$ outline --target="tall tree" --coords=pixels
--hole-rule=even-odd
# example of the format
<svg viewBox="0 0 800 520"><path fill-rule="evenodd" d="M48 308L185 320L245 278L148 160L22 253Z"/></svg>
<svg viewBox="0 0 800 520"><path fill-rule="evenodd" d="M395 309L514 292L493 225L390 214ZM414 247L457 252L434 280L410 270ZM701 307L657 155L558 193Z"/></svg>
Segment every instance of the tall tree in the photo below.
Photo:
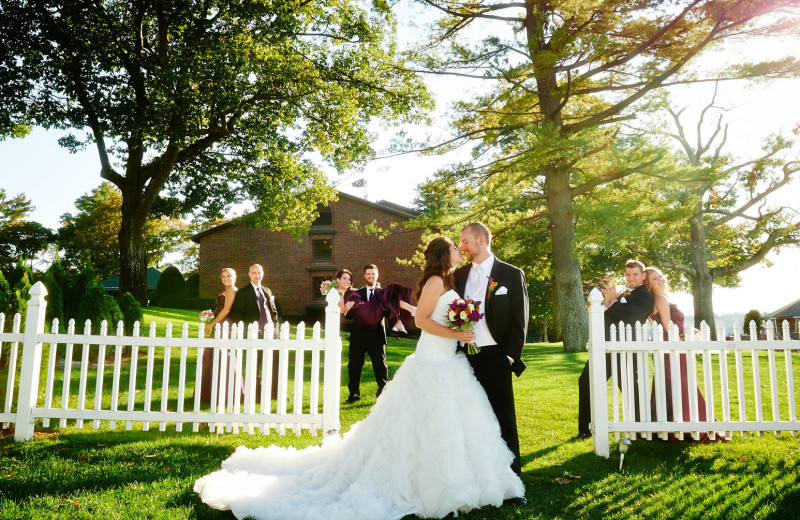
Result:
<svg viewBox="0 0 800 520"><path fill-rule="evenodd" d="M739 273L752 266L764 261L769 252L800 243L800 204L796 201L787 207L776 202L781 191L800 176L797 136L800 131L799 125L788 135L773 135L765 138L760 156L746 158L725 151L731 128L724 118L728 109L717 104L717 88L688 130L684 120L686 108L675 110L665 100L669 121L660 131L653 125L642 131L655 132L672 140L683 153L681 163L695 172L683 182L660 189L665 205L680 204L686 210L680 219L660 219L656 226L642 226L640 237L631 248L657 264L667 268L688 282L693 295L695 327L704 321L715 331L712 295L714 283L724 286L735 286L739 281Z"/></svg>
<svg viewBox="0 0 800 520"><path fill-rule="evenodd" d="M455 166L442 180L472 185L505 196L506 207L527 203L527 211L516 212L518 225L546 218L550 233L560 321L566 350L583 349L588 332L580 265L576 248L576 199L589 195L598 186L653 167L659 157L644 142L628 139L620 141L616 128L619 122L636 118L656 89L699 81L796 75L799 63L792 56L763 63L748 63L745 55L737 64L721 71L689 71L687 65L705 50L728 39L797 32L793 10L798 4L797 0L650 2L632 0L543 1L539 0L493 1L419 0L443 13L430 44L417 54L426 71L486 80L492 85L471 100L455 104L455 134L444 148L473 144L473 161ZM474 204L472 216L508 212L496 199L489 205ZM489 34L478 41L475 34Z"/></svg>
<svg viewBox="0 0 800 520"><path fill-rule="evenodd" d="M0 268L7 271L20 260L24 259L32 262L35 256L45 251L53 238L53 234L51 230L37 222L27 220L26 218L34 209L29 199L23 194L19 194L13 197L8 197L4 189L0 188Z"/></svg>
<svg viewBox="0 0 800 520"><path fill-rule="evenodd" d="M296 232L309 225L318 203L327 203L335 196L322 171L309 158L313 151L339 169L351 167L371 155L369 124L373 119L412 116L429 102L422 83L396 61L391 12L386 2L367 3L354 0L291 1L277 0L210 1L169 0L140 1L7 0L0 7L0 84L11 83L0 103L13 122L76 129L76 133L61 140L61 144L74 150L94 143L101 161L101 177L118 187L122 195L120 236L121 292L131 292L140 303L146 300L146 220L161 203L174 214L202 210L217 216L234 202L251 199L256 207L248 222ZM166 187L170 196L159 201Z"/></svg>

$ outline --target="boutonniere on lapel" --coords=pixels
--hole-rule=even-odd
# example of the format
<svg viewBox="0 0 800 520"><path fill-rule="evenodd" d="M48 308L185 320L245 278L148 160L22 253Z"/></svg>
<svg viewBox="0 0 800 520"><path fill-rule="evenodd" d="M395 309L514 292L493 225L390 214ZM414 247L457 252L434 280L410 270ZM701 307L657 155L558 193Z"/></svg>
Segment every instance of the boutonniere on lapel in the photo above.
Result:
<svg viewBox="0 0 800 520"><path fill-rule="evenodd" d="M487 299L488 299L496 288L498 284L498 282L493 280L490 276L489 278L488 289L488 293Z"/></svg>
<svg viewBox="0 0 800 520"><path fill-rule="evenodd" d="M627 290L622 293L621 298L624 298L631 295L631 291L629 290Z"/></svg>

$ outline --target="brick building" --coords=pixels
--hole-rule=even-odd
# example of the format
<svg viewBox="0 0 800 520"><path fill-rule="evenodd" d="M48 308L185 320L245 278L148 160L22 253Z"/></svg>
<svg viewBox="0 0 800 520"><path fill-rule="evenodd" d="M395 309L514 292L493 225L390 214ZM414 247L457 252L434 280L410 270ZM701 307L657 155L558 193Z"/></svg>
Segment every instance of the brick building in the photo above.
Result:
<svg viewBox="0 0 800 520"><path fill-rule="evenodd" d="M286 232L277 232L253 228L228 222L194 235L191 240L199 244L200 297L214 297L221 292L220 272L223 267L233 268L237 274L237 287L248 282L247 272L250 265L257 263L263 265L265 273L262 283L273 291L281 318L303 317L315 320L321 318L325 299L318 289L322 280L333 278L338 269L347 268L353 272L355 287L363 286L362 266L374 262L379 268L379 281L384 284L394 282L413 287L421 273L417 268L399 265L396 258L409 259L414 253L421 239L421 231L400 229L382 240L352 231L350 225L354 219L364 224L374 222L385 229L393 223L403 223L416 215L415 211L384 201L374 203L342 192L330 207L320 208L320 216L312 225L307 235L299 241Z"/></svg>

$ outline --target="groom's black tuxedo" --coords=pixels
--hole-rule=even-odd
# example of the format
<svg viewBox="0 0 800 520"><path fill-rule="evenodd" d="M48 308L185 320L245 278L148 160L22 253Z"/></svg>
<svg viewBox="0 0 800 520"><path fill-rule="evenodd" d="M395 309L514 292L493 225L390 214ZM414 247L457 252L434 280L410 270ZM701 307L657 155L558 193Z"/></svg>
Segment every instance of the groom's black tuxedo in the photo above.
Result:
<svg viewBox="0 0 800 520"><path fill-rule="evenodd" d="M360 395L360 383L362 371L365 363L366 355L369 355L378 388L379 395L388 381L388 367L385 348L386 342L386 335L383 321L372 326L366 327L352 323L349 341L348 378L349 399ZM367 287L363 287L357 290L363 302L368 302Z"/></svg>
<svg viewBox="0 0 800 520"><path fill-rule="evenodd" d="M521 375L526 366L521 357L526 336L529 312L529 305L524 272L516 267L501 261L495 257L490 276L497 285L492 289L487 283L487 290L482 302L488 328L497 345L482 346L478 354L469 355L468 359L478 380L485 390L501 428L501 435L515 457L511 468L521 476L521 468L514 399L511 374ZM463 299L472 264L468 263L455 271L455 289ZM508 361L509 357L513 360L513 365Z"/></svg>
<svg viewBox="0 0 800 520"><path fill-rule="evenodd" d="M644 324L652 312L654 305L654 299L645 286L642 284L632 290L624 292L604 313L605 340L610 341L610 325L615 324L619 335L619 322L634 327L637 322ZM579 379L579 417L578 436L584 436L591 435L590 427L591 411L589 371L588 360ZM635 356L633 362L634 384L634 414L638 421L640 412L639 404L638 368ZM606 380L611 376L611 355L606 353ZM617 382L621 391L622 379Z"/></svg>

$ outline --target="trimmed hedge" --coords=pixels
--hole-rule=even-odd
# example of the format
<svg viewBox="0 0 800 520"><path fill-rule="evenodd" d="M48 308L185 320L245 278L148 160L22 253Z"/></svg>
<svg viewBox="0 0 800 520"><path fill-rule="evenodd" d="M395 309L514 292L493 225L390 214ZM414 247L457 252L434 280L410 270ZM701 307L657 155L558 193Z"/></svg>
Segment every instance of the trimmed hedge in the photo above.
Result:
<svg viewBox="0 0 800 520"><path fill-rule="evenodd" d="M127 292L119 299L119 307L122 314L126 332L130 334L132 332L134 323L138 321L141 323L143 319L143 312L141 306L129 292Z"/></svg>
<svg viewBox="0 0 800 520"><path fill-rule="evenodd" d="M183 303L187 298L187 290L184 278L180 271L173 265L169 265L162 273L157 284L156 291L156 305L161 307L174 308L182 308Z"/></svg>
<svg viewBox="0 0 800 520"><path fill-rule="evenodd" d="M191 299L199 297L199 288L200 278L198 272L193 272L188 276L186 280L187 298Z"/></svg>
<svg viewBox="0 0 800 520"><path fill-rule="evenodd" d="M119 321L124 321L124 317L117 302L112 296L108 295L104 289L96 285L88 289L80 304L78 312L78 317L76 321L76 328L82 331L84 323L87 319L91 320L92 328L92 332L98 332L103 320L107 321L108 325L108 333L113 334Z"/></svg>

